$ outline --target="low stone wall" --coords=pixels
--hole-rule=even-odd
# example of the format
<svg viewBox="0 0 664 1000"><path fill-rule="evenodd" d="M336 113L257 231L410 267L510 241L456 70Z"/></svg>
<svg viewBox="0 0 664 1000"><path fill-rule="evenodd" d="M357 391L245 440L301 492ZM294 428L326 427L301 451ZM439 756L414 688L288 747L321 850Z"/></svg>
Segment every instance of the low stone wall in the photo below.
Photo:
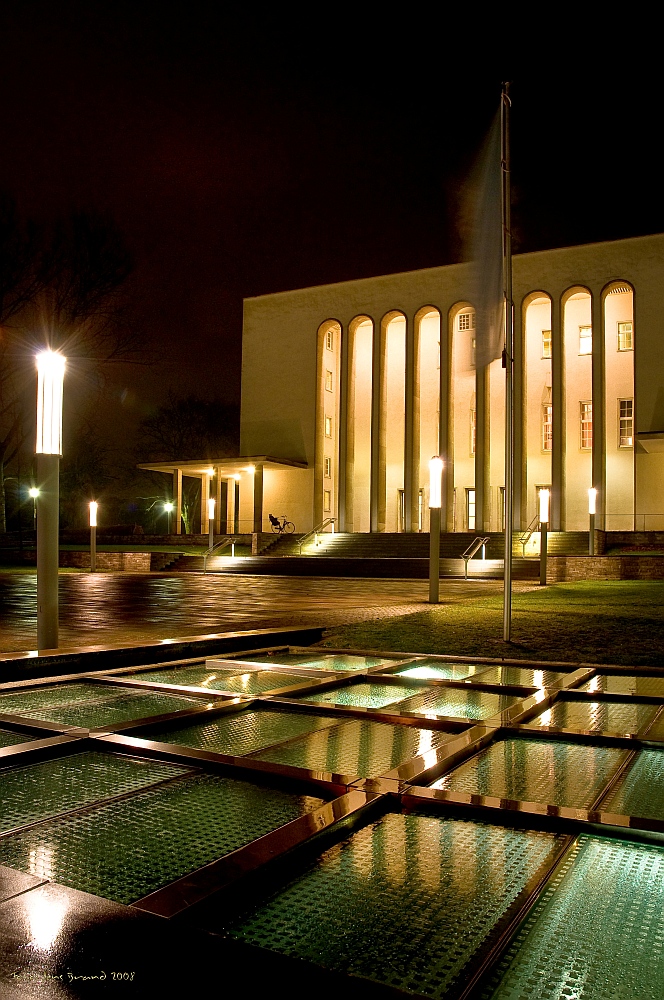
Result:
<svg viewBox="0 0 664 1000"><path fill-rule="evenodd" d="M607 556L599 555L597 556L549 556L547 560L547 582L551 583L587 580L603 581L614 580L664 580L664 558L656 556Z"/></svg>
<svg viewBox="0 0 664 1000"><path fill-rule="evenodd" d="M151 553L129 552L97 552L96 561L97 571L150 572ZM65 551L61 550L59 562L60 567L90 569L90 551Z"/></svg>

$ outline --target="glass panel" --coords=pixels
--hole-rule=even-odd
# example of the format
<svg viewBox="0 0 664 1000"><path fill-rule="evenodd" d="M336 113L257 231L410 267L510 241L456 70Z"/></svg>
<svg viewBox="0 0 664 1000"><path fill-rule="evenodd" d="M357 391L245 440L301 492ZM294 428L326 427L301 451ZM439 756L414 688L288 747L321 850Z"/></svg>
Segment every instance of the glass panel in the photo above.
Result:
<svg viewBox="0 0 664 1000"><path fill-rule="evenodd" d="M466 718L477 720L487 719L508 708L518 700L515 696L506 696L474 690L461 690L450 688L438 688L424 694L418 695L399 704L398 710L427 715Z"/></svg>
<svg viewBox="0 0 664 1000"><path fill-rule="evenodd" d="M245 662L260 664L279 664L285 666L302 666L308 669L323 669L332 671L343 670L360 670L386 663L395 662L387 657L375 656L364 656L349 654L326 654L322 651L309 653L285 653L263 654L252 656L247 656Z"/></svg>
<svg viewBox="0 0 664 1000"><path fill-rule="evenodd" d="M664 937L664 851L659 847L581 837L578 845L533 909L499 965L492 986L483 995L494 1000L514 1000L522 997L531 1000L558 1000L562 998L589 1000L614 1000L618 997L656 1000L664 995L664 962L662 958L662 941Z"/></svg>
<svg viewBox="0 0 664 1000"><path fill-rule="evenodd" d="M586 702L569 700L556 702L553 707L527 723L528 726L543 726L581 731L606 732L621 735L634 735L648 722L653 718L655 710L652 706L636 703L632 704L617 702Z"/></svg>
<svg viewBox="0 0 664 1000"><path fill-rule="evenodd" d="M434 661L420 660L415 664L396 671L394 675L410 677L417 679L448 679L461 680L481 673L486 670L486 665L450 664Z"/></svg>
<svg viewBox="0 0 664 1000"><path fill-rule="evenodd" d="M323 854L269 901L229 925L230 934L249 943L342 972L385 983L400 990L435 997L444 997L456 977L486 940L495 925L542 863L549 859L557 841L555 835L503 829L477 823L420 816L389 814Z"/></svg>
<svg viewBox="0 0 664 1000"><path fill-rule="evenodd" d="M551 686L565 676L565 674L546 670L539 670L517 667L493 667L482 672L481 676L477 678L477 682L482 684L513 685L540 688Z"/></svg>
<svg viewBox="0 0 664 1000"><path fill-rule="evenodd" d="M256 694L287 686L300 685L308 679L292 674L282 674L266 670L244 671L209 667L202 665L163 670L142 672L134 677L138 680L176 685L194 686L212 690L227 691L240 694Z"/></svg>
<svg viewBox="0 0 664 1000"><path fill-rule="evenodd" d="M368 683L361 683L339 687L315 694L307 694L302 696L303 700L321 704L342 705L352 707L379 708L399 702L421 692L424 688L388 684Z"/></svg>
<svg viewBox="0 0 664 1000"><path fill-rule="evenodd" d="M477 755L434 783L433 788L516 800L583 808L590 808L617 768L626 758L628 751L605 747L593 747L565 742L522 739L511 739L492 744Z"/></svg>
<svg viewBox="0 0 664 1000"><path fill-rule="evenodd" d="M150 730L142 738L231 755L244 755L296 736L335 725L338 721L333 718L311 714L259 709L230 713L211 721L176 729Z"/></svg>
<svg viewBox="0 0 664 1000"><path fill-rule="evenodd" d="M664 696L664 677L655 677L628 675L603 675L599 674L580 686L579 690L591 693L603 693L650 696L651 697Z"/></svg>
<svg viewBox="0 0 664 1000"><path fill-rule="evenodd" d="M123 794L188 772L187 768L175 765L135 759L123 756L89 752L70 756L14 769L0 773L0 799L3 805L0 821L0 830L5 831L59 813L80 807L106 797Z"/></svg>
<svg viewBox="0 0 664 1000"><path fill-rule="evenodd" d="M441 731L425 730L408 726L395 726L369 721L353 720L256 754L260 759L308 769L362 777L376 777L389 771L410 759L424 753L450 739L452 735Z"/></svg>
<svg viewBox="0 0 664 1000"><path fill-rule="evenodd" d="M6 747L38 739L45 738L47 734L23 734L8 730L0 729L0 747Z"/></svg>
<svg viewBox="0 0 664 1000"><path fill-rule="evenodd" d="M186 776L171 784L139 792L129 798L43 823L0 840L0 863L74 888L127 904L192 871L235 850L319 806L322 800L207 774Z"/></svg>
<svg viewBox="0 0 664 1000"><path fill-rule="evenodd" d="M200 699L162 693L145 693L139 690L92 684L75 683L46 687L0 696L0 711L62 724L93 728L116 724L153 715L160 715L201 706L205 703Z"/></svg>
<svg viewBox="0 0 664 1000"><path fill-rule="evenodd" d="M601 809L626 815L664 820L664 750L641 750L628 771L620 778L609 797L601 803Z"/></svg>

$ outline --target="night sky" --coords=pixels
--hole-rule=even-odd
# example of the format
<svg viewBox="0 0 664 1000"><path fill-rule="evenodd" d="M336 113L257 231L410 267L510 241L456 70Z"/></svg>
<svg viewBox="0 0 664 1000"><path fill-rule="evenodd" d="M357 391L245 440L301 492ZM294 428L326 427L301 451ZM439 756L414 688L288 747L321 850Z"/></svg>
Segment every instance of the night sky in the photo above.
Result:
<svg viewBox="0 0 664 1000"><path fill-rule="evenodd" d="M499 99L501 79L512 79L515 251L639 235L664 229L659 158L661 83L648 81L624 57L625 36L616 34L602 50L601 68L590 69L577 28L562 72L556 73L541 47L528 65L482 57L472 35L445 31L442 18L382 14L380 22L347 9L319 8L316 22L273 11L243 15L193 2L180 5L22 2L2 6L0 190L14 197L24 214L47 220L74 207L110 214L124 234L137 262L131 286L131 311L155 363L115 374L115 394L136 417L149 412L169 388L232 401L239 399L242 298L292 288L448 263L462 259L466 180Z"/></svg>

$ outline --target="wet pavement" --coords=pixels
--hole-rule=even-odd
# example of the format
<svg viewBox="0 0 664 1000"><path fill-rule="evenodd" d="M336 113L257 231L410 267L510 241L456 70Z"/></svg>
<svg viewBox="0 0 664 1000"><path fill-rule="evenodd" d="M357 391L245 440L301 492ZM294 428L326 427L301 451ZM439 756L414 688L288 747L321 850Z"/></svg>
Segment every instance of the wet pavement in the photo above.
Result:
<svg viewBox="0 0 664 1000"><path fill-rule="evenodd" d="M318 625L332 626L421 611L428 598L428 581L302 577L226 576L208 574L62 573L59 578L60 598L60 648L135 642L247 629ZM36 573L0 573L0 652L15 652L36 649ZM503 587L500 581L441 580L441 603L487 596Z"/></svg>

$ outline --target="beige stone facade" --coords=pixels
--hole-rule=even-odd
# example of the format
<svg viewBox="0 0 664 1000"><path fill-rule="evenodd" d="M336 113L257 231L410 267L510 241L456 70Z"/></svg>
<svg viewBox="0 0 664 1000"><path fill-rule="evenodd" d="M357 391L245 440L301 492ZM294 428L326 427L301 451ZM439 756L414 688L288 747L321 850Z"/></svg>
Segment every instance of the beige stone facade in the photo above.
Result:
<svg viewBox="0 0 664 1000"><path fill-rule="evenodd" d="M302 532L332 516L339 531L428 531L428 459L438 452L445 459L444 526L450 531L501 531L504 526L504 372L499 359L482 371L475 368L471 267L461 264L245 299L243 339L241 454L265 455L301 466L264 468L263 511L287 515ZM622 531L664 528L664 234L657 235L515 256L513 263L515 322L515 529L525 528L535 519L538 488L552 489L552 530L588 530L587 489L598 489L597 529Z"/></svg>

